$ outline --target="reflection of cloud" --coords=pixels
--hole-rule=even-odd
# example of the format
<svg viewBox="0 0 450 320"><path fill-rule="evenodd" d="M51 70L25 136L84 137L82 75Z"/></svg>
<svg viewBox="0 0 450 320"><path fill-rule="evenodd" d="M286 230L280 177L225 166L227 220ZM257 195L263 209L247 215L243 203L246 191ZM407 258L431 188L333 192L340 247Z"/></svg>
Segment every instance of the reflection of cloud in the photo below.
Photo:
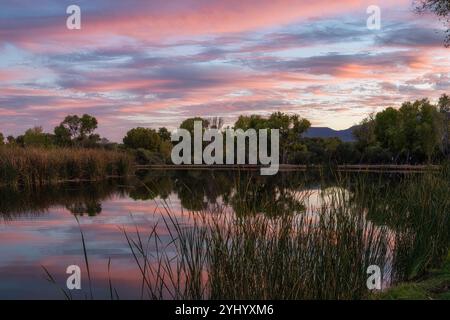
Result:
<svg viewBox="0 0 450 320"><path fill-rule="evenodd" d="M64 284L67 277L65 271L68 265L77 264L82 268L82 277L86 275L80 231L75 219L67 209L59 207L52 207L44 215L31 219L13 219L0 226L0 242L5 245L0 246L0 298L11 297L22 298L65 298L53 286L44 280L45 275L41 266L45 266L60 283ZM102 214L95 217L79 217L85 239L91 273L97 297L108 298L108 279L107 268L108 258L112 260L111 278L115 287L126 298L139 297L141 281L141 275L128 246L121 227L132 237L136 237L136 224L142 237L146 240L155 224L159 221L157 231L165 246L171 240L162 219L158 204L160 200L139 202L120 196L115 196L102 202ZM173 205L171 212L176 219L184 219L185 215L181 212L178 199L167 200ZM156 248L153 242L148 247L150 253L155 253ZM84 288L88 288L86 278L82 278ZM82 295L78 298L83 299Z"/></svg>

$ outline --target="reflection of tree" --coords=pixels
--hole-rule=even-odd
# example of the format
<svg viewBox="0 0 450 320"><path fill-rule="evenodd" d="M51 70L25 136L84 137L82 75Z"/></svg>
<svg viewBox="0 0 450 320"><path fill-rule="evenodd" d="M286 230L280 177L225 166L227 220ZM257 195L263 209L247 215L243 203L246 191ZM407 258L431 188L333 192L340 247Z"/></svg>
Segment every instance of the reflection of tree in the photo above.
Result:
<svg viewBox="0 0 450 320"><path fill-rule="evenodd" d="M66 206L67 209L73 214L79 216L83 216L84 214L88 214L88 216L95 216L101 213L102 212L102 208L101 203L94 201L89 201L87 202L78 202L67 205Z"/></svg>
<svg viewBox="0 0 450 320"><path fill-rule="evenodd" d="M277 216L281 215L299 213L304 211L305 207L301 200L297 198L296 190L299 190L299 180L293 175L288 183L281 174L280 177L260 177L245 175L236 183L236 189L229 203L237 215L245 215L259 213L263 213L269 216Z"/></svg>
<svg viewBox="0 0 450 320"><path fill-rule="evenodd" d="M174 172L160 171L156 172L146 171L142 171L137 174L139 180L130 191L130 197L136 200L149 200L157 198L167 199L172 192L175 192L180 200L181 206L185 209L195 211L200 211L206 209L209 204L217 203L219 197L227 198L231 192L232 188L232 179L228 177L226 172L206 171L182 171Z"/></svg>
<svg viewBox="0 0 450 320"><path fill-rule="evenodd" d="M167 199L170 194L173 190L173 178L168 174L154 174L148 171L137 172L138 181L134 184L133 188L129 191L129 195L132 199L137 200L152 200L158 197L163 199Z"/></svg>
<svg viewBox="0 0 450 320"><path fill-rule="evenodd" d="M62 206L75 211L72 213L80 213L94 215L101 213L101 205L102 201L114 195L119 196L124 196L124 189L117 187L124 182L116 179L107 181L92 183L71 183L55 186L50 185L34 189L14 190L10 188L0 189L0 218L9 219L23 215L37 215L45 213L49 208L57 206Z"/></svg>
<svg viewBox="0 0 450 320"><path fill-rule="evenodd" d="M234 171L200 171L191 170L187 171L165 172L151 172L147 171L138 173L139 182L130 191L130 197L136 200L149 200L158 197L166 199L171 192L176 192L183 208L192 211L202 211L213 205L220 203L231 206L239 215L255 213L264 213L270 216L275 216L281 214L291 214L304 211L304 205L294 192L302 189L305 183L305 175L298 173L288 173L270 177L261 176L252 172L244 171L240 172Z"/></svg>
<svg viewBox="0 0 450 320"><path fill-rule="evenodd" d="M360 175L353 185L353 190L356 195L352 199L359 206L367 209L367 218L375 224L388 226L394 234L393 249L393 268L392 281L402 281L421 276L431 268L438 267L447 255L450 244L450 217L448 208L450 208L450 197L448 197L448 191L450 187L450 177L444 173L421 173L416 175L404 176L393 176L375 179L365 178Z"/></svg>
<svg viewBox="0 0 450 320"><path fill-rule="evenodd" d="M166 200L171 193L175 193L179 199L183 208L192 211L200 211L217 204L231 205L239 214L264 213L273 216L281 212L286 213L301 212L303 209L293 190L301 190L308 181L312 183L318 179L314 176L310 177L300 173L280 173L273 177L260 176L259 172L237 171L147 171L137 172L135 181L110 181L93 184L70 184L56 187L50 186L32 191L22 191L0 190L0 213L4 216L10 216L18 214L44 212L52 206L64 206L74 214L95 215L101 213L101 202L113 194L125 194L125 189L118 187L118 183L132 186L126 189L126 193L134 200L150 200L158 197Z"/></svg>
<svg viewBox="0 0 450 320"><path fill-rule="evenodd" d="M209 204L216 204L219 198L228 198L232 190L232 180L228 177L226 172L216 171L185 171L177 173L175 183L175 190L181 202L181 205L186 209L196 211L200 211L206 209Z"/></svg>

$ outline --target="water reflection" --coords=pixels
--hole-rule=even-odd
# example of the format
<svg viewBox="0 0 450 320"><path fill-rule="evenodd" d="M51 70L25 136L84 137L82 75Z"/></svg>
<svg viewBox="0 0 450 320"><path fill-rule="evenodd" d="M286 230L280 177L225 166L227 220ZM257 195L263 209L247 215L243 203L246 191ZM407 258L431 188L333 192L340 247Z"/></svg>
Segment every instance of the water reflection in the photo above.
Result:
<svg viewBox="0 0 450 320"><path fill-rule="evenodd" d="M232 173L222 172L180 171L168 172L158 171L154 172L140 171L136 178L125 180L112 180L105 182L76 184L72 183L27 190L0 189L0 217L4 219L13 219L17 217L45 214L52 207L63 207L73 214L79 216L95 216L102 213L102 202L112 198L130 198L137 201L145 201L159 199L167 200L171 195L179 199L182 208L188 211L202 211L213 205L220 204L231 206L236 213L240 215L255 213L262 213L272 216L279 214L293 214L302 212L306 209L302 201L294 191L299 191L317 186L317 178L313 176L307 176L301 172L287 174L283 173L275 177L264 177L252 172Z"/></svg>
<svg viewBox="0 0 450 320"><path fill-rule="evenodd" d="M93 216L101 213L101 202L115 196L121 197L126 195L126 191L120 187L123 181L116 180L97 183L82 183L78 184L72 183L43 187L30 190L4 188L0 189L0 218L7 219L12 219L24 216L30 216L43 214L47 212L50 208L63 206L76 215L88 215Z"/></svg>
<svg viewBox="0 0 450 320"><path fill-rule="evenodd" d="M107 261L111 257L113 282L122 298L139 298L141 279L120 227L129 232L134 232L137 225L142 234L149 233L162 217L162 200L170 204L172 214L182 219L188 218L190 212L203 210L209 207L224 203L233 207L238 214L250 214L261 212L270 215L283 208L285 214L303 211L302 199L296 199L284 184L286 177L264 179L253 173L201 172L153 172L143 171L135 178L94 183L64 184L29 190L0 189L0 283L0 298L50 298L65 299L60 291L44 279L44 272L41 266L45 266L55 277L60 284L64 286L67 266L77 264L85 271L79 228L73 216L78 216L86 239L96 297L109 298L108 288ZM156 227L160 238L169 242L168 231L161 224ZM300 173L297 178L288 180L300 184L302 180ZM75 298L84 298L83 293L73 292ZM248 197L239 195L245 190Z"/></svg>
<svg viewBox="0 0 450 320"><path fill-rule="evenodd" d="M317 185L317 177L300 172L281 173L276 176L261 176L254 172L231 173L222 171L180 171L170 172L163 175L158 172L151 172L143 171L138 173L139 180L129 192L130 197L136 200L149 200L157 198L167 199L171 193L175 193L183 208L190 211L202 211L213 205L220 203L231 207L236 214L241 215L256 213L262 213L272 216L279 214L295 214L305 210L304 205L292 190L301 190Z"/></svg>
<svg viewBox="0 0 450 320"><path fill-rule="evenodd" d="M296 172L282 172L275 176L261 176L256 172L196 171L140 171L135 178L85 184L64 184L31 190L0 189L0 291L0 298L65 298L62 294L43 279L42 264L51 271L63 286L65 282L65 270L68 265L77 264L85 271L79 229L74 216L78 216L86 239L96 298L109 298L108 258L112 261L111 278L122 298L140 298L142 278L124 238L123 230L132 233L138 228L143 236L156 230L162 242L171 243L170 230L161 223L165 205L170 206L171 214L182 220L188 221L192 213L208 211L214 212L217 207L224 206L239 217L257 217L261 214L270 220L283 216L305 218L305 226L312 228L308 221L325 201L335 201L329 196L340 192L354 206L362 207L365 214L363 219L347 220L337 215L338 220L326 222L328 215L322 215L325 223L320 231L311 232L312 242L327 246L329 262L324 257L316 261L331 265L337 261L348 270L360 269L370 262L355 258L343 264L344 258L362 251L383 266L387 275L398 281L419 274L425 260L437 257L448 248L446 215L429 223L427 216L432 214L421 208L407 208L408 215L397 215L393 213L405 211L403 202L395 202L404 196L404 188L396 188L399 179L376 175L368 178L372 183L358 184L359 175L343 178L331 174ZM373 237L378 237L387 245L380 253L369 250ZM322 283L327 279L336 280L332 273L316 280ZM345 233L336 233L335 223L344 226ZM363 271L354 281L364 283L365 275ZM414 193L425 191L412 186L411 195L418 198ZM306 257L314 253L313 247L304 250ZM149 252L156 252L155 243L149 243ZM174 248L168 248L168 255L172 257L176 254ZM75 293L75 298L83 298L83 293ZM386 198L386 189L393 196ZM350 255L349 247L355 249Z"/></svg>

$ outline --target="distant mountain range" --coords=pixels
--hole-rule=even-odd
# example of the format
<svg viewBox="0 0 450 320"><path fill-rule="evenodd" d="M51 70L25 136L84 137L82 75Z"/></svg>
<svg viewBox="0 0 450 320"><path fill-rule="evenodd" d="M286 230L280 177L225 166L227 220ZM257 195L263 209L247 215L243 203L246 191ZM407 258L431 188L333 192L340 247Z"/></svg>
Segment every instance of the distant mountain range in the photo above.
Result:
<svg viewBox="0 0 450 320"><path fill-rule="evenodd" d="M355 141L355 137L354 137L352 132L355 127L353 127L343 130L336 130L326 127L312 127L306 131L303 135L304 137L313 138L329 138L336 137L340 139L345 142L350 142Z"/></svg>

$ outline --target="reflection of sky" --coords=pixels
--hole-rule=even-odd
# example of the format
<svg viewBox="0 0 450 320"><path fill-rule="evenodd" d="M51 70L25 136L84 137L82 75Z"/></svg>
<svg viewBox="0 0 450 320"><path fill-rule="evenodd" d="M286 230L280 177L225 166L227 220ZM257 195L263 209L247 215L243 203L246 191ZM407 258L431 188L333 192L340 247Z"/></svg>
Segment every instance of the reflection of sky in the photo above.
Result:
<svg viewBox="0 0 450 320"><path fill-rule="evenodd" d="M82 267L82 292L71 291L75 298L84 298L83 294L89 294L88 281L83 254L80 230L72 213L58 203L79 203L81 197L74 195L73 199L59 198L55 197L53 204L48 210L36 215L23 215L18 213L0 221L0 299L25 298L57 298L64 299L63 294L54 286L45 280L45 273L41 266L45 266L56 279L59 287L65 288L65 282L68 276L65 271L68 266L74 264ZM135 231L137 226L144 243L154 227L163 245L172 242L163 219L169 220L163 205L168 205L172 217L182 222L204 221L218 216L214 214L222 211L225 215L215 220L221 223L227 219L232 211L232 207L221 207L222 196L212 197L217 201L209 204L213 209L215 204L219 205L218 210L206 210L206 216L183 209L175 190L164 202L158 198L154 200L134 200L126 196L115 193L100 196L102 211L99 215L92 217L86 215L79 217L86 243L90 268L94 286L94 297L98 299L109 299L109 278L107 268L109 258L111 258L111 280L121 299L140 298L142 276L131 253L122 230L123 229L136 240ZM350 191L331 186L322 190L316 181L305 187L285 190L287 199L294 199L305 207L307 215L298 215L299 222L305 218L314 224L318 222L322 206L332 202L334 192L342 191L342 195L348 196ZM249 199L263 201L272 200L272 204L266 203L269 210L276 197L264 200L253 198L250 190ZM150 242L149 253L156 254L156 249L154 242ZM175 256L174 248L170 246L167 252L170 258ZM298 176L290 174L290 181L296 181ZM206 185L206 180L198 180L198 185ZM183 178L195 180L195 174ZM280 193L269 187L268 192ZM305 232L309 225L305 224ZM262 185L264 180L258 180ZM282 200L278 205L284 205Z"/></svg>
<svg viewBox="0 0 450 320"><path fill-rule="evenodd" d="M434 99L449 89L450 54L443 46L442 26L435 17L427 15L419 16L412 12L412 0L376 1L381 8L382 28L378 32L366 29L366 8L374 1L358 0L328 1L284 0L280 1L264 0L171 0L77 1L82 11L82 30L68 31L65 26L66 8L73 1L49 0L40 1L38 7L30 0L0 3L0 127L4 134L17 134L34 125L42 125L49 131L69 113L91 113L100 119L100 134L118 142L129 128L137 126L174 126L188 116L223 116L227 125L240 114L256 113L265 114L277 110L297 113L311 120L314 126L349 127L371 112L412 99L427 97Z"/></svg>
<svg viewBox="0 0 450 320"><path fill-rule="evenodd" d="M66 276L65 271L68 265L76 264L82 268L82 284L83 292L87 293L88 285L87 276L85 272L80 231L73 215L64 208L52 208L45 214L31 218L20 217L0 224L0 294L0 298L59 298L64 299L63 294L55 287L45 280L45 274L41 266L45 266L57 280L61 287L65 287ZM121 298L140 298L140 274L131 254L123 232L118 227L122 227L131 235L135 234L135 223L144 238L150 233L151 227L160 222L158 232L164 242L168 242L168 236L160 218L157 201L135 201L129 198L114 197L109 200L105 200L102 204L103 209L100 215L94 217L82 216L80 221L85 238L92 277L94 281L94 298L109 298L107 267L108 258L111 258L111 279ZM170 199L172 214L181 216L178 199ZM84 297L73 291L75 297Z"/></svg>

